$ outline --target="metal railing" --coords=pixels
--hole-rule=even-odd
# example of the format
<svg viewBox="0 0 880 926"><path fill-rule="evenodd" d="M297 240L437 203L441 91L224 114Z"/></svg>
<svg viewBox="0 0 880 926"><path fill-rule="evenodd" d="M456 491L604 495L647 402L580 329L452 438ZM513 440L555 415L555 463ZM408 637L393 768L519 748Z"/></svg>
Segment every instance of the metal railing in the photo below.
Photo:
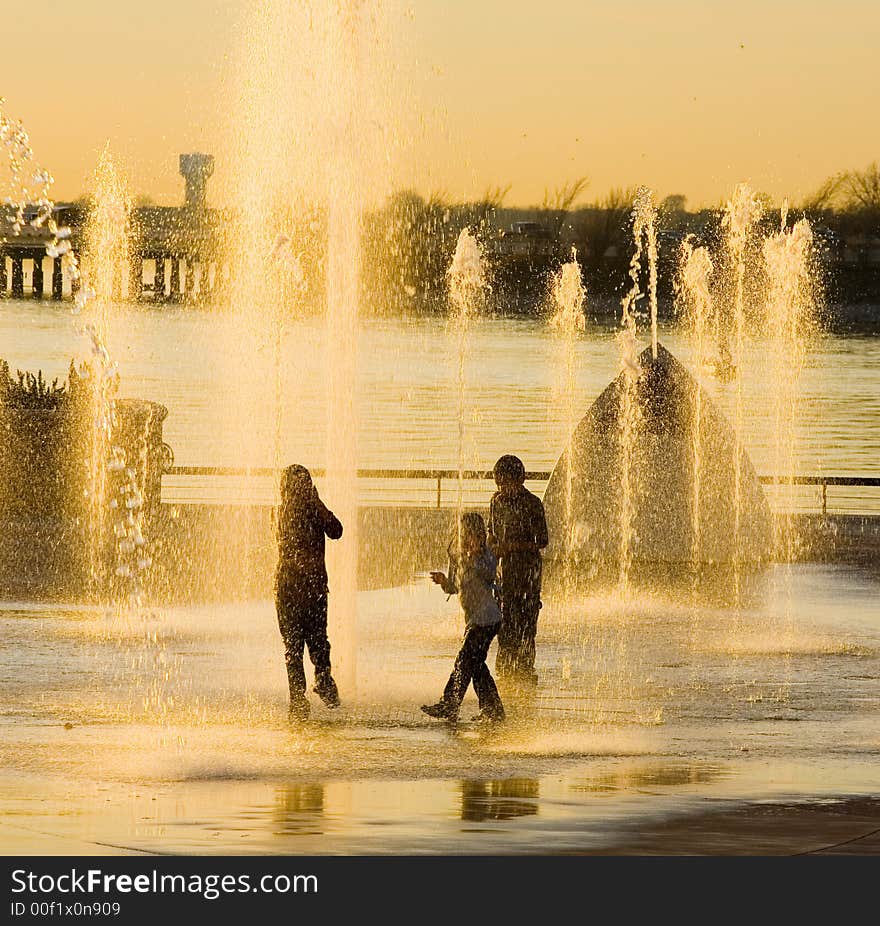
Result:
<svg viewBox="0 0 880 926"><path fill-rule="evenodd" d="M365 479L406 479L436 482L436 507L441 508L443 482L463 480L494 481L493 470L417 469L395 469L367 468L357 470L357 477ZM790 479L759 475L759 480L763 485L788 486L813 486L821 488L821 508L823 516L828 510L828 487L839 487L880 488L880 477L814 476L796 476ZM169 466L163 473L168 476L220 476L276 478L281 471L271 468L250 468L195 466ZM553 474L549 471L527 471L526 481L547 482ZM310 471L315 478L322 478L327 474L323 468L311 468Z"/></svg>

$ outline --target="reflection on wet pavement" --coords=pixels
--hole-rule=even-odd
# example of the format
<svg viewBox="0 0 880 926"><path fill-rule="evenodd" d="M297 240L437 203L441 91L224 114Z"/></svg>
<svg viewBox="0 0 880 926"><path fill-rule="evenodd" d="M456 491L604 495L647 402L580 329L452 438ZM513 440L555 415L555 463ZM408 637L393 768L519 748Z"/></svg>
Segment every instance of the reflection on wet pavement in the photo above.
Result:
<svg viewBox="0 0 880 926"><path fill-rule="evenodd" d="M880 624L874 575L844 567L801 565L787 579L768 569L736 613L708 594L698 600L688 590L618 599L597 589L564 603L548 595L539 632L540 691L532 703L509 699L509 722L488 732L467 724L457 727L424 719L417 707L442 687L461 633L457 609L419 585L360 593L359 690L343 692L344 707L332 714L316 703L312 722L293 729L286 723L284 670L271 601L202 608L171 608L133 617L84 606L0 604L2 843L4 852L226 852L361 853L638 851L690 832L711 850L710 826L675 830L687 820L738 820L733 811L760 802L788 807L799 800L876 794L880 773ZM631 834L649 830L660 835L649 846ZM826 820L834 834L854 827Z"/></svg>

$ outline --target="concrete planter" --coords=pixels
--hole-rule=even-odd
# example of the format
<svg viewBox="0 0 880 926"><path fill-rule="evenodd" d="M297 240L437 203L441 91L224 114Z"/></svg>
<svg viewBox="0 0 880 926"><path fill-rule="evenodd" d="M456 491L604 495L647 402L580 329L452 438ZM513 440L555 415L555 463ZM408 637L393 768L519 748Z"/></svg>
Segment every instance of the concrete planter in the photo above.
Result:
<svg viewBox="0 0 880 926"><path fill-rule="evenodd" d="M126 474L108 469L105 453L93 451L93 429L90 418L78 404L67 401L52 409L0 408L0 592L35 597L104 596L111 591L114 545L109 499ZM161 502L161 479L169 451L162 441L162 426L168 410L157 403L136 399L121 399L115 401L116 421L113 443L124 449L126 466L135 471L135 479L143 497L143 524L148 531ZM104 504L92 507L92 487L96 480L105 482ZM98 460L95 474L92 459Z"/></svg>

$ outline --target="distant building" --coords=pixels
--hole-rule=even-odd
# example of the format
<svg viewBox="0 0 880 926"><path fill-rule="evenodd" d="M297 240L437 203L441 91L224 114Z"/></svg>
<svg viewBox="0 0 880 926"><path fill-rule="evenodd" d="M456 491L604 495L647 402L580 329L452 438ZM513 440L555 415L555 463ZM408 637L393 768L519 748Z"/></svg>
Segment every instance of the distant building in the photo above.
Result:
<svg viewBox="0 0 880 926"><path fill-rule="evenodd" d="M197 152L179 155L179 171L185 181L185 205L190 208L205 209L207 205L207 181L214 173L214 156Z"/></svg>
<svg viewBox="0 0 880 926"><path fill-rule="evenodd" d="M559 248L557 237L545 226L535 221L518 221L512 223L509 230L501 233L495 244L496 254L503 259L532 261L533 260L549 260L557 255Z"/></svg>

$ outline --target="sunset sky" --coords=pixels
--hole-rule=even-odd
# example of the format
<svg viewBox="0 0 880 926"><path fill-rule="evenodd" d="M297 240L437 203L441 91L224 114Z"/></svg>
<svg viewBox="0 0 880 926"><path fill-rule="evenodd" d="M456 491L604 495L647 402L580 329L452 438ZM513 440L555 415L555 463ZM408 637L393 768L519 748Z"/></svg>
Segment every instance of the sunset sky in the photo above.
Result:
<svg viewBox="0 0 880 926"><path fill-rule="evenodd" d="M401 67L396 83L407 88L405 132L413 137L395 164L393 184L464 197L509 184L508 205L540 203L546 191L583 174L591 178L585 200L600 196L613 186L646 183L661 196L683 192L691 206L716 204L740 179L775 197L807 195L829 174L880 159L880 123L878 119L880 6L875 0L740 0L736 4L701 0L631 0L629 4L567 0L527 3L516 0L413 0L392 8L390 19ZM108 139L127 169L132 190L166 204L182 200L182 182L177 174L177 153L196 149L218 153L217 177L223 178L223 112L228 106L244 0L161 0L140 4L110 0L44 1L30 12L20 2L3 0L3 62L0 89L7 113L25 120L39 158L56 176L55 198L73 198L83 193L99 149Z"/></svg>

